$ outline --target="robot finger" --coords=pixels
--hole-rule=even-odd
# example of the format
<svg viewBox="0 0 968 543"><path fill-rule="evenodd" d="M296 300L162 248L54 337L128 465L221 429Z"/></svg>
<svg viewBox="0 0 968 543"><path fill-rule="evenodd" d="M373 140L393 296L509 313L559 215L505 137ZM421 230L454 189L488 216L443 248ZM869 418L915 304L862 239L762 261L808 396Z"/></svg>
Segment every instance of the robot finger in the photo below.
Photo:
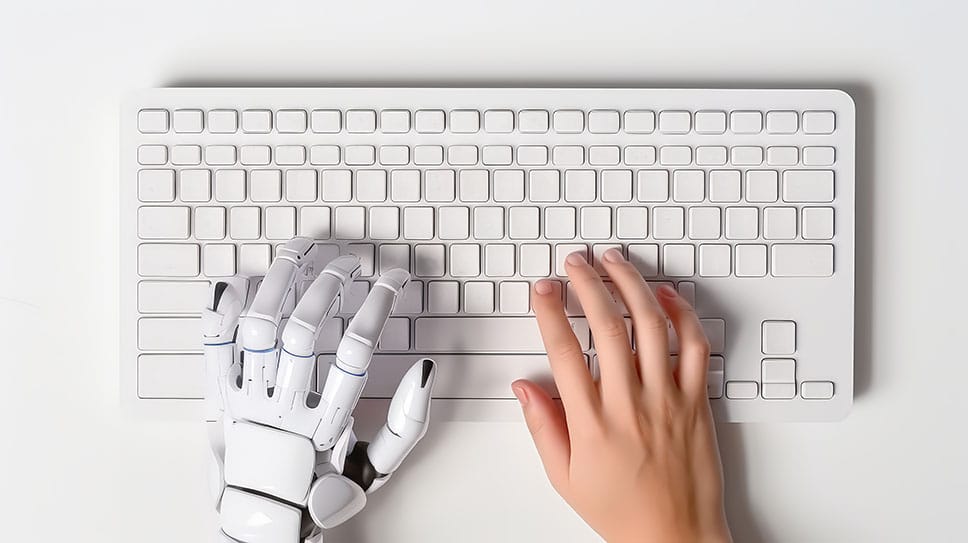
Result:
<svg viewBox="0 0 968 543"><path fill-rule="evenodd" d="M436 364L430 359L425 358L414 364L403 377L391 401L386 422L371 443L359 442L345 461L344 475L358 484L368 492L373 492L385 483L425 434L429 421L429 413L432 391L436 376Z"/></svg>
<svg viewBox="0 0 968 543"><path fill-rule="evenodd" d="M383 274L375 284L346 331L337 348L336 361L330 366L322 392L319 406L321 422L314 437L317 446L323 450L331 448L342 431L347 419L355 407L366 381L366 373L374 350L392 312L399 294L409 281L409 273L401 269L393 269Z"/></svg>
<svg viewBox="0 0 968 543"><path fill-rule="evenodd" d="M206 421L214 421L218 419L225 408L225 387L231 383L229 378L235 368L236 337L238 328L239 319L245 305L248 285L246 279L233 278L229 280L215 282L210 289L208 302L202 314L203 353L205 364L206 377L205 394L206 399L205 408Z"/></svg>
<svg viewBox="0 0 968 543"><path fill-rule="evenodd" d="M311 390L310 383L315 364L314 351L316 340L322 327L338 310L338 297L347 283L358 277L361 268L359 259L354 256L342 256L330 262L306 291L296 306L282 333L282 343L277 380L273 398L284 403L304 398L307 391Z"/></svg>
<svg viewBox="0 0 968 543"><path fill-rule="evenodd" d="M309 263L309 256L315 245L311 239L298 237L291 240L279 249L242 320L240 328L240 338L244 359L243 387L246 393L265 394L267 389L274 386L277 367L276 339L283 306L293 286L298 273Z"/></svg>

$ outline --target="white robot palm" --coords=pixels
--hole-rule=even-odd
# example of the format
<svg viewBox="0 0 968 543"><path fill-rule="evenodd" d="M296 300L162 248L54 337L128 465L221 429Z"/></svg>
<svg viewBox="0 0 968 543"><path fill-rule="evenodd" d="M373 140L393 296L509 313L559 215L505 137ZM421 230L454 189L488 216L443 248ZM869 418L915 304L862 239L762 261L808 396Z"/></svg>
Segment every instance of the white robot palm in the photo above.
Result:
<svg viewBox="0 0 968 543"><path fill-rule="evenodd" d="M404 376L390 404L387 421L371 444L355 441L352 414L366 381L369 362L398 296L409 280L409 273L398 269L388 271L377 281L339 343L335 363L329 366L323 389L317 393L312 385L315 363L314 344L322 326L335 312L339 295L345 285L359 274L359 262L354 256L339 257L327 265L297 303L280 337L278 332L284 304L314 247L312 240L297 237L281 247L256 292L249 297L250 279L240 278L214 283L202 323L206 365L207 419L223 423L214 425L211 435L214 462L212 488L220 514L222 540L246 543L322 541L322 529L336 526L359 512L366 503L365 494L382 486L426 432L432 388L437 373L433 360L419 359Z"/></svg>

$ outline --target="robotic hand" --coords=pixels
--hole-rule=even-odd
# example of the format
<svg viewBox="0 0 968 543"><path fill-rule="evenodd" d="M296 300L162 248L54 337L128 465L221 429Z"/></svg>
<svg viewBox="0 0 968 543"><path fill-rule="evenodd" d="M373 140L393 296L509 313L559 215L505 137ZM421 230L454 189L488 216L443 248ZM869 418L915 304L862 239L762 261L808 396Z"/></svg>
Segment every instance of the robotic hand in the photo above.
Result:
<svg viewBox="0 0 968 543"><path fill-rule="evenodd" d="M297 278L305 272L314 243L307 238L296 238L282 246L254 295L249 297L250 280L237 278L214 283L202 321L206 372L207 419L218 423L210 425L214 464L211 484L222 527L217 540L224 543L322 543L322 529L334 527L358 513L366 504L366 494L382 486L426 432L436 366L430 358L417 361L404 376L390 404L387 422L370 444L355 440L352 414L366 381L369 361L399 294L409 280L409 273L398 269L388 271L377 281L339 343L335 363L319 370L328 372L321 392L314 392L315 342L323 323L335 313L343 286L359 274L359 259L347 255L331 261L299 299L280 336L278 330L284 306Z"/></svg>

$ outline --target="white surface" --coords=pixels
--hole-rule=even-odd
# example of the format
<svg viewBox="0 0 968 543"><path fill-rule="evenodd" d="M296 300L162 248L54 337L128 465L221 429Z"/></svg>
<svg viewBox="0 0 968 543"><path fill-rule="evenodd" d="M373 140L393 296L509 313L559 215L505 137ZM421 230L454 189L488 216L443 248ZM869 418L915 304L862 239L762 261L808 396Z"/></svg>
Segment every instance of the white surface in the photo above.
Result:
<svg viewBox="0 0 968 543"><path fill-rule="evenodd" d="M451 2L322 5L315 2L283 10L258 2L169 2L162 10L122 3L7 6L0 25L0 156L3 204L0 220L0 321L5 389L0 398L0 480L4 541L35 541L68 526L75 542L122 542L137 531L140 542L206 541L214 525L205 487L206 437L199 425L135 422L121 417L118 396L118 196L118 102L128 89L173 84L266 84L399 83L802 86L845 87L858 104L857 397L852 413L844 423L723 426L721 431L731 526L738 541L950 541L960 537L968 475L963 385L968 376L963 353L956 347L967 296L955 270L964 270L962 203L968 196L960 155L968 136L949 127L965 125L963 58L965 7L957 3L812 2L809 10L794 2L605 3L561 2L528 5L500 1L458 8ZM335 543L402 541L595 541L551 491L521 423L434 424L412 459L356 520L332 534ZM368 414L375 428L383 414Z"/></svg>

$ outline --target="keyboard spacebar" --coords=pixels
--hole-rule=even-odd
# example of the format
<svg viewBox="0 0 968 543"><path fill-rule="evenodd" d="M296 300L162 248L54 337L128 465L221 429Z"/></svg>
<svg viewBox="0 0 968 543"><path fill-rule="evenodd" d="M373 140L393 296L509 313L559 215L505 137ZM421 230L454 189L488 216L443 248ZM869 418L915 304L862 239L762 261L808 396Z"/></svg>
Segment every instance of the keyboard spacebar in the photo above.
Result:
<svg viewBox="0 0 968 543"><path fill-rule="evenodd" d="M426 317L416 319L415 336L415 351L422 353L546 353L535 318L531 317ZM590 349L590 334L586 319L573 317L570 321L583 350Z"/></svg>

